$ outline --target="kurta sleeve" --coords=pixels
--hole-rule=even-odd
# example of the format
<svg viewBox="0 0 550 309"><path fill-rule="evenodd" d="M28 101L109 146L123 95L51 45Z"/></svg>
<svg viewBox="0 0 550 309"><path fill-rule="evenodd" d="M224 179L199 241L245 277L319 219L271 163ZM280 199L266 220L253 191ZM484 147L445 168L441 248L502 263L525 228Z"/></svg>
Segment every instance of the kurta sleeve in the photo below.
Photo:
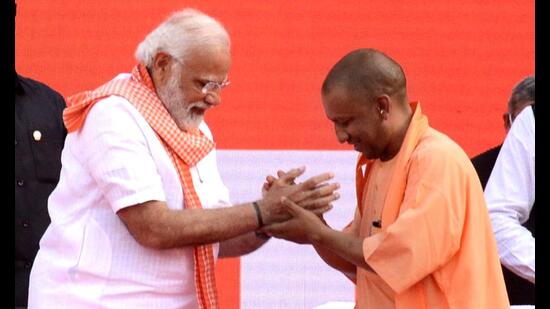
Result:
<svg viewBox="0 0 550 309"><path fill-rule="evenodd" d="M126 110L132 108L129 102L120 97L112 96L96 104L89 114L79 136L83 145L94 145L88 148L80 150L79 159L85 166L110 204L114 212L126 207L153 200L166 201L161 178L151 154L144 134L140 129L135 120Z"/></svg>
<svg viewBox="0 0 550 309"><path fill-rule="evenodd" d="M383 231L365 239L363 243L364 256L367 263L395 292L399 293L410 287L449 261L459 248L463 226L466 203L465 199L467 183L472 175L466 175L462 161L444 147L426 147L412 154L409 166L406 189L398 218Z"/></svg>

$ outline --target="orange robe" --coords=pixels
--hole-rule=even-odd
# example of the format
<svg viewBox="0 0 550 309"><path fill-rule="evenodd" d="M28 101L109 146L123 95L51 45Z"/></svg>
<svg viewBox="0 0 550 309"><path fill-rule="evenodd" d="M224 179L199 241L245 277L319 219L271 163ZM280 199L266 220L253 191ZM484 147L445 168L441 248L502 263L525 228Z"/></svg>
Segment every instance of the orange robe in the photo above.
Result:
<svg viewBox="0 0 550 309"><path fill-rule="evenodd" d="M492 229L479 179L468 157L460 147L445 135L429 127L427 117L422 114L419 103L411 103L414 114L399 153L389 161L368 161L361 155L357 167L357 187L358 207L353 221L345 231L364 237L363 251L366 262L376 273L357 267L356 289L357 308L371 309L398 308L412 309L419 308L492 308L509 308L509 304ZM366 171L362 171L366 162Z"/></svg>

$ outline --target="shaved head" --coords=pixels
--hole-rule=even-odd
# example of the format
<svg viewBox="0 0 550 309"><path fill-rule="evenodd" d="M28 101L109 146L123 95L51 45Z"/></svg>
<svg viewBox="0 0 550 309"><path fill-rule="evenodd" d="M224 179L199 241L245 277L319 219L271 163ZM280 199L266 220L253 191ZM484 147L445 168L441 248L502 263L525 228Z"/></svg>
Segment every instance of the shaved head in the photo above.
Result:
<svg viewBox="0 0 550 309"><path fill-rule="evenodd" d="M339 142L352 144L355 150L362 153L367 159L379 159L384 162L394 157L398 152L401 146L413 115L413 111L408 101L406 89L406 81L404 73L400 65L395 61L381 52L373 49L359 49L349 53L337 62L329 72L322 86L322 98L326 116L334 123L335 132Z"/></svg>
<svg viewBox="0 0 550 309"><path fill-rule="evenodd" d="M374 49L359 49L349 53L336 63L327 76L322 86L322 94L325 95L329 93L336 87L342 87L349 91L349 93L365 96L370 100L385 94L396 99L397 101L407 103L406 96L406 79L403 71L400 65L392 59L381 52Z"/></svg>

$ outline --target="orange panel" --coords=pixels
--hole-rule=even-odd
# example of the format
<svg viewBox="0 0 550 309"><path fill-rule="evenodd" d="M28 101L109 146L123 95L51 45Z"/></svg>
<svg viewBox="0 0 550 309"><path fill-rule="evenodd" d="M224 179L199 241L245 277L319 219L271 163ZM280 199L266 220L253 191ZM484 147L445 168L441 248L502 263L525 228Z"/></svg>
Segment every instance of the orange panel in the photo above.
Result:
<svg viewBox="0 0 550 309"><path fill-rule="evenodd" d="M433 125L456 140L472 155L501 141L504 135L500 118L512 86L523 77L534 72L534 1L475 1L330 1L196 1L184 2L216 17L225 24L232 37L233 67L230 76L232 84L224 93L224 104L206 115L220 148L229 149L351 149L337 144L331 125L325 118L320 101L319 89L324 77L332 65L347 52L358 47L373 47L383 50L402 64L407 74L411 99L421 101ZM122 71L129 71L134 63L133 54L135 47L148 32L172 11L182 7L181 1L134 1L126 0L112 1L82 0L69 4L60 0L34 0L30 2L20 2L16 22L16 66L19 72L46 82L67 96L98 85Z"/></svg>
<svg viewBox="0 0 550 309"><path fill-rule="evenodd" d="M220 308L240 308L240 258L230 258L228 259L218 259L216 267L216 280L220 304Z"/></svg>

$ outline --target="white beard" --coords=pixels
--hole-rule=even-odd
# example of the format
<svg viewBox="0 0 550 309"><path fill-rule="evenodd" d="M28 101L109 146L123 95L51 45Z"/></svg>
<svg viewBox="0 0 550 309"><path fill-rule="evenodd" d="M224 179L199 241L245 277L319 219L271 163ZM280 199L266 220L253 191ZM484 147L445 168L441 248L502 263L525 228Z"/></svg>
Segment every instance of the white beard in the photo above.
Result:
<svg viewBox="0 0 550 309"><path fill-rule="evenodd" d="M160 99L179 128L184 131L192 131L197 130L204 118L204 108L194 109L196 107L206 106L206 104L201 101L190 103L188 103L185 97L179 77L181 74L181 66L178 65L172 72L172 73L165 85L157 87L157 92Z"/></svg>

